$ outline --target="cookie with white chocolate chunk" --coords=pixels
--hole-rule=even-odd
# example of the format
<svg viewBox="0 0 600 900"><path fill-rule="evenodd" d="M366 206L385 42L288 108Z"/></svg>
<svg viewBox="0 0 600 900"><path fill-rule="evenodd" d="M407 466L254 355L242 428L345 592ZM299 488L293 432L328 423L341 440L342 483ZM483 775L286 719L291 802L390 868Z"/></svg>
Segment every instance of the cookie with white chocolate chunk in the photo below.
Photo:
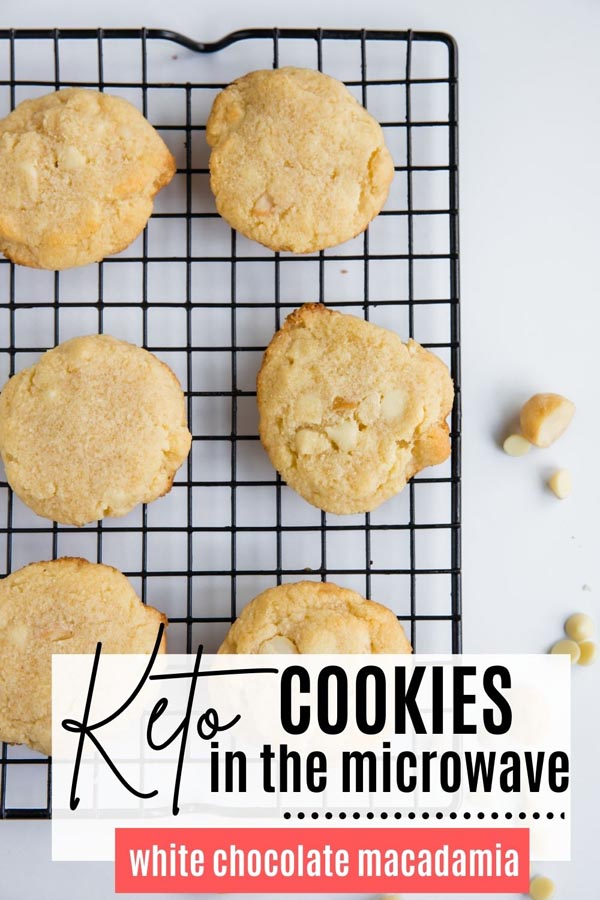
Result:
<svg viewBox="0 0 600 900"><path fill-rule="evenodd" d="M15 374L0 392L0 453L11 489L37 514L64 524L81 526L108 516L123 516L140 503L149 503L170 491L175 474L190 451L191 435L187 427L184 394L174 372L147 350L106 335L89 335L71 339L44 353L36 364Z"/></svg>
<svg viewBox="0 0 600 900"><path fill-rule="evenodd" d="M305 304L288 317L266 349L257 383L260 438L274 466L293 489L317 508L336 514L369 512L403 489L409 479L422 468L444 462L450 453L449 429L446 421L453 404L453 384L446 364L413 340L404 343L395 333L358 318L332 311L320 304Z"/></svg>
<svg viewBox="0 0 600 900"><path fill-rule="evenodd" d="M102 643L102 652L112 654L130 653L149 654L157 641L159 626L167 624L167 619L161 612L142 603L127 578L113 567L73 558L62 558L54 561L33 563L0 580L0 659L2 663L0 682L0 741L26 745L45 754L52 753L51 730L52 654L85 654L95 652L98 641ZM165 640L163 635L160 650L165 651Z"/></svg>
<svg viewBox="0 0 600 900"><path fill-rule="evenodd" d="M342 83L324 73L304 68L286 67L252 72L236 80L217 96L207 123L206 136L212 150L210 158L211 186L219 213L238 231L274 250L307 253L340 244L361 233L382 208L394 175L394 163L384 141L383 129Z"/></svg>
<svg viewBox="0 0 600 900"><path fill-rule="evenodd" d="M411 647L402 627L393 612L379 603L366 599L354 591L330 583L306 582L283 584L262 592L247 605L229 631L218 652L239 654L380 653L411 653Z"/></svg>
<svg viewBox="0 0 600 900"><path fill-rule="evenodd" d="M97 261L126 248L144 228L152 212L154 195L172 180L176 170L174 158L158 133L134 106L122 98L96 91L71 88L24 101L0 123L0 251L16 263L37 268L60 270Z"/></svg>

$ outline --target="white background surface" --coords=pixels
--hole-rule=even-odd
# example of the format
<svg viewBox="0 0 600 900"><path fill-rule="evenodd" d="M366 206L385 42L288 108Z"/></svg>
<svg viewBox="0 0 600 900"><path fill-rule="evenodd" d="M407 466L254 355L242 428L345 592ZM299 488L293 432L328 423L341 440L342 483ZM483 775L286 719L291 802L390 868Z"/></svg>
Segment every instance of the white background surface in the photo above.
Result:
<svg viewBox="0 0 600 900"><path fill-rule="evenodd" d="M466 651L543 652L560 634L565 616L578 609L597 616L600 586L597 544L600 507L597 340L599 325L597 210L600 202L600 106L598 102L600 6L595 0L506 0L501 4L461 0L424 0L399 3L354 0L244 3L227 0L205 6L181 0L89 3L77 11L69 0L54 0L51 6L41 1L24 3L4 2L0 8L1 27L150 26L171 28L208 41L240 27L267 26L381 27L447 30L457 38L460 54L461 223L464 420L464 630ZM573 863L543 867L557 880L559 897L597 900L597 808L600 792L597 765L599 668L573 672L574 775ZM105 865L50 864L49 823L0 823L0 897L15 900L86 898L100 900L112 896L112 867ZM508 459L495 444L506 420L527 396L538 390L557 390L575 399L579 412L570 433L553 449L518 460ZM553 465L572 467L575 483L574 495L562 505L543 489L544 478Z"/></svg>

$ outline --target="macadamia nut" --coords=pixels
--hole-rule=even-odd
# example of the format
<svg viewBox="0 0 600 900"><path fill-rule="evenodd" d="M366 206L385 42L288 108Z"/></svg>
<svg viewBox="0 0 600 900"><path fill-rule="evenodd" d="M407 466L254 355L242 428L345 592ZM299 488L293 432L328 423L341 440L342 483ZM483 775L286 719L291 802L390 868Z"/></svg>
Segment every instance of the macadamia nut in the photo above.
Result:
<svg viewBox="0 0 600 900"><path fill-rule="evenodd" d="M545 448L550 446L564 433L571 421L575 412L575 406L571 401L560 395L551 393L535 394L528 400L521 409L520 418L522 432L525 438L538 447Z"/></svg>

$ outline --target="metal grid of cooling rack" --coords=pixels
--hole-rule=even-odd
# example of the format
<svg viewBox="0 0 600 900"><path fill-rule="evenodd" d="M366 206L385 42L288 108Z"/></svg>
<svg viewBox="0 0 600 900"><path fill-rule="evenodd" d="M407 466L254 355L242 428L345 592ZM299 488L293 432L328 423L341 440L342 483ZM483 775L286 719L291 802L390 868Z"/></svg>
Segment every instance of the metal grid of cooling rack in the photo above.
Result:
<svg viewBox="0 0 600 900"><path fill-rule="evenodd" d="M176 179L159 195L149 227L128 250L97 265L56 273L28 270L0 261L0 381L37 359L42 351L74 335L104 331L147 347L174 368L186 391L193 449L168 496L125 517L78 529L50 524L30 513L0 480L0 577L34 560L73 554L111 564L127 573L142 597L170 615L170 649L186 653L199 642L214 651L238 609L265 587L302 578L333 580L388 604L407 626L414 647L422 651L460 651L460 367L458 250L457 61L453 39L441 33L265 29L234 33L211 45L163 30L98 30L0 31L0 102L2 116L23 99L68 86L96 88L124 96L140 108L168 142L179 164ZM402 494L367 516L336 517L316 511L290 491L274 473L257 439L255 378L263 348L290 309L316 299L413 337L448 361L458 391L452 418L452 457L446 465L415 478ZM341 79L382 124L397 172L385 209L364 234L340 247L304 257L268 251L231 231L216 213L209 189L205 121L214 97L226 83L252 69L285 65L317 67ZM2 745L0 760L0 818L45 818L51 810L51 763L26 749Z"/></svg>

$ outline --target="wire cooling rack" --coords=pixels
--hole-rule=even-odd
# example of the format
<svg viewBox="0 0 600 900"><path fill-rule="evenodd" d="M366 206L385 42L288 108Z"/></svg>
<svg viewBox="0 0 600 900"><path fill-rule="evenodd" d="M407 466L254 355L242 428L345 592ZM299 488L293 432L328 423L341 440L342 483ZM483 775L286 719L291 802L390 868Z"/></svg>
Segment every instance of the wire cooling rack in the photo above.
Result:
<svg viewBox="0 0 600 900"><path fill-rule="evenodd" d="M48 523L31 513L0 480L0 576L37 560L74 554L113 565L128 574L141 596L170 615L169 646L173 652L188 652L199 643L215 651L236 611L267 586L302 579L326 579L353 588L390 606L407 626L413 646L423 653L461 649L460 554L460 402L456 47L450 37L441 33L266 29L237 32L209 45L164 30L0 30L0 115L4 115L22 100L70 85L105 90L134 102L160 131L177 159L177 177L158 197L148 228L128 250L99 264L57 273L25 269L0 260L0 382L37 359L42 351L75 335L103 331L148 347L175 370L186 391L193 450L168 496L121 518L78 529ZM446 465L416 476L404 492L369 515L338 517L315 511L282 483L268 462L257 437L255 378L263 349L289 310L315 299L418 339L449 363L458 393L452 417L452 456ZM286 65L316 67L342 80L382 124L397 172L386 207L365 234L337 248L308 256L272 252L234 233L216 213L209 187L205 121L215 96L229 81L253 69ZM26 749L2 745L0 764L0 818L46 818L51 810L51 762Z"/></svg>

